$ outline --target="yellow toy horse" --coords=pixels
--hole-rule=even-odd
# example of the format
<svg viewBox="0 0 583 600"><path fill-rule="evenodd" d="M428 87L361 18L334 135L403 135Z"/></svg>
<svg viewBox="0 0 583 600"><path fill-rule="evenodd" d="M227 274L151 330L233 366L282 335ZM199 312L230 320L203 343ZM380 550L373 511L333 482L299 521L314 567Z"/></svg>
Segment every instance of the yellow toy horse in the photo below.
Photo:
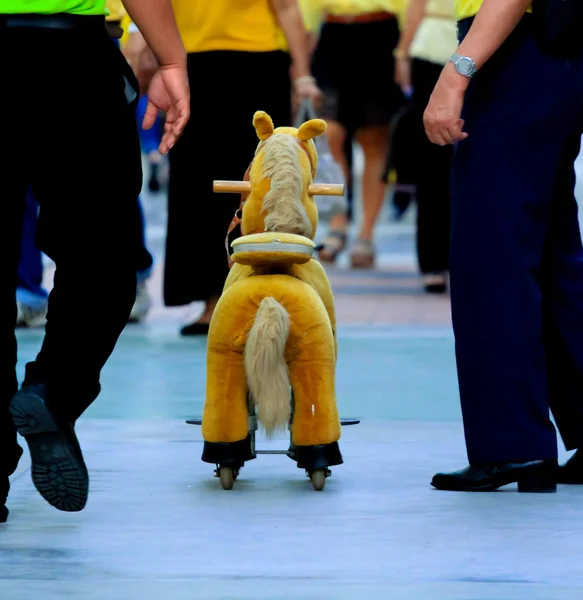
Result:
<svg viewBox="0 0 583 600"><path fill-rule="evenodd" d="M204 444L202 460L217 465L216 473L225 489L230 489L243 463L256 457L255 436L258 420L269 437L291 427L291 444L287 454L308 473L316 490L323 490L330 466L343 463L339 448L340 428L335 391L336 342L334 301L330 283L322 267L312 256L315 250L314 238L318 220L317 207L308 189L316 173L318 158L313 138L325 133L327 123L318 119L309 120L299 128L283 127L275 129L271 119L264 111L254 114L253 124L260 141L249 172L250 192L243 206L241 227L243 236L232 242L233 264L211 322L208 342L206 399L202 421Z"/></svg>

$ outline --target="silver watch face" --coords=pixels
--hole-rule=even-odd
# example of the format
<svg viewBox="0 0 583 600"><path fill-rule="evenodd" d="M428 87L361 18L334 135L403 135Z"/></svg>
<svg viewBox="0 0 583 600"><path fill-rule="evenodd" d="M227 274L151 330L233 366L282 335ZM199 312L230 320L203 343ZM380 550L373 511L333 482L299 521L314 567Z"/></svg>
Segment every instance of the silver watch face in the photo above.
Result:
<svg viewBox="0 0 583 600"><path fill-rule="evenodd" d="M473 60L467 57L461 57L456 61L456 66L459 73L463 75L468 76L472 74L474 70L474 64Z"/></svg>

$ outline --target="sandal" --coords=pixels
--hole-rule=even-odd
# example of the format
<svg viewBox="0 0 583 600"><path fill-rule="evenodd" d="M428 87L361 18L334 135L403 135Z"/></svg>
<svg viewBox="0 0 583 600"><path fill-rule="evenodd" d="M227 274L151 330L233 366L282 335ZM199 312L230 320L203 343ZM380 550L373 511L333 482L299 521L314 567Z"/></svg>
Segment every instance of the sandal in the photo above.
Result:
<svg viewBox="0 0 583 600"><path fill-rule="evenodd" d="M318 252L319 259L323 262L327 262L331 263L335 262L339 254L345 249L347 240L347 233L342 231L334 230L330 230L326 236Z"/></svg>
<svg viewBox="0 0 583 600"><path fill-rule="evenodd" d="M424 287L426 293L443 294L447 292L447 276L443 273L428 273L424 274L422 278Z"/></svg>
<svg viewBox="0 0 583 600"><path fill-rule="evenodd" d="M358 239L351 253L351 264L352 268L371 268L374 266L375 258L374 248L372 242L368 240Z"/></svg>

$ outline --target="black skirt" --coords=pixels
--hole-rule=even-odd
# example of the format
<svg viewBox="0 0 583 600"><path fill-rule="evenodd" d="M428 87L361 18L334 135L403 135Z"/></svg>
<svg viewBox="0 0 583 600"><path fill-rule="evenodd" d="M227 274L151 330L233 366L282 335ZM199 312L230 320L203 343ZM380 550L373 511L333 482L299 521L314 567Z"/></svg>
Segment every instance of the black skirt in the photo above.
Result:
<svg viewBox="0 0 583 600"><path fill-rule="evenodd" d="M224 242L229 224L240 202L240 195L213 194L212 180L241 180L252 158L259 141L252 124L253 112L264 109L272 118L276 127L291 125L291 88L289 76L290 58L285 52L256 53L225 51L214 51L188 55L188 72L192 87L191 102L192 115L183 135L170 154L170 173L164 283L164 301L167 306L180 306L206 299L221 292L228 272L228 265Z"/></svg>
<svg viewBox="0 0 583 600"><path fill-rule="evenodd" d="M373 126L388 126L392 116L400 109L404 102L403 95L399 87L394 82L394 62L393 51L398 43L399 33L398 23L394 17L386 20L368 23L354 23L348 24L326 23L322 29L318 46L315 52L312 67L314 75L324 93L324 100L321 112L322 118L337 121L351 131L361 128Z"/></svg>

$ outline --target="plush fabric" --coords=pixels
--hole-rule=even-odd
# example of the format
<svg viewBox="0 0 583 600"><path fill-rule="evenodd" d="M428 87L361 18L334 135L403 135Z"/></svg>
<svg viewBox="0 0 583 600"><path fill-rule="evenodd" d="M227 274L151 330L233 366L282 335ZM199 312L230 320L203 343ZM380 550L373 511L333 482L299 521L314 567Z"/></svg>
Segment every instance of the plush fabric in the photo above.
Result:
<svg viewBox="0 0 583 600"><path fill-rule="evenodd" d="M253 121L260 142L250 172L251 191L242 209L242 237L232 243L234 264L229 274L211 322L208 342L206 399L202 427L205 442L234 443L246 439L248 432L248 405L255 406L259 421L269 436L287 429L290 416L291 390L294 397L292 440L298 446L320 446L337 442L341 435L335 392L335 371L337 352L334 300L330 283L322 266L312 256L318 219L316 204L307 191L317 170L317 155L313 138L325 132L326 123L318 119L306 122L299 128L275 128L269 116L259 111Z"/></svg>

